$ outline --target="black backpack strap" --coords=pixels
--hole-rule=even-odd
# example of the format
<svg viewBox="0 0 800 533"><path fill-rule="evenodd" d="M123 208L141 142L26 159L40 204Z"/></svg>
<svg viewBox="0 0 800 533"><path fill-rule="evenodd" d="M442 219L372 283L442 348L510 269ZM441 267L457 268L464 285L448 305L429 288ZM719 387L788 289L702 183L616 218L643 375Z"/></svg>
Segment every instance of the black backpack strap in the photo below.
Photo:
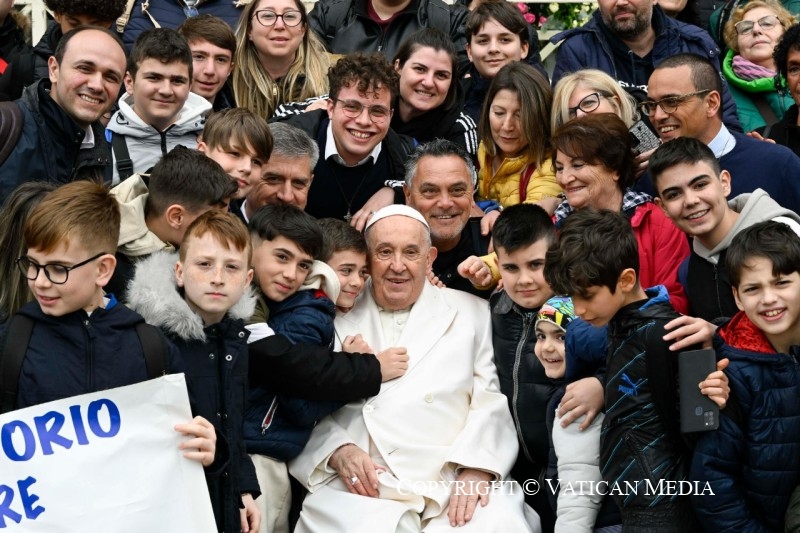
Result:
<svg viewBox="0 0 800 533"><path fill-rule="evenodd" d="M0 103L0 166L4 163L16 146L23 130L24 118L21 108L14 102L6 101Z"/></svg>
<svg viewBox="0 0 800 533"><path fill-rule="evenodd" d="M111 132L111 142L120 182L125 180L133 174L133 162L132 162L124 135L118 135Z"/></svg>
<svg viewBox="0 0 800 533"><path fill-rule="evenodd" d="M29 317L17 314L9 322L3 344L3 350L0 354L0 415L15 410L19 383L22 366L27 350L34 323Z"/></svg>
<svg viewBox="0 0 800 533"><path fill-rule="evenodd" d="M153 379L167 374L168 363L167 360L167 350L164 338L157 327L141 322L136 325L136 331L143 349L147 371L149 379Z"/></svg>

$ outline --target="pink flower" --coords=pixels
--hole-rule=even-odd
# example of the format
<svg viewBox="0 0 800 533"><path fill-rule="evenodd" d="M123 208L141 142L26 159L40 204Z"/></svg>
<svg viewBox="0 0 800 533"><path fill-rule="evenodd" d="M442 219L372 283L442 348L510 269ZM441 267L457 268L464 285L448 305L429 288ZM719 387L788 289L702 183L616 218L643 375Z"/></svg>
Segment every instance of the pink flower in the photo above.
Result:
<svg viewBox="0 0 800 533"><path fill-rule="evenodd" d="M523 16L527 23L532 24L536 21L536 15L529 13L525 13Z"/></svg>
<svg viewBox="0 0 800 533"><path fill-rule="evenodd" d="M538 25L540 29L545 23L546 23L548 19L544 16L540 16Z"/></svg>
<svg viewBox="0 0 800 533"><path fill-rule="evenodd" d="M529 10L527 4L523 2L519 2L514 5L519 9L519 11L524 14L527 14Z"/></svg>

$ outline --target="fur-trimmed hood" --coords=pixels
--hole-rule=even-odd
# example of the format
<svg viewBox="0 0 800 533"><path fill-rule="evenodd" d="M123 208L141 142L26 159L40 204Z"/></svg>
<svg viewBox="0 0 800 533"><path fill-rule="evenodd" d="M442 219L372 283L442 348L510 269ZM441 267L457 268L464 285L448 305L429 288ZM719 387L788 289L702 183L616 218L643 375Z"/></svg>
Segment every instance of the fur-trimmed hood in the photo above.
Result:
<svg viewBox="0 0 800 533"><path fill-rule="evenodd" d="M206 342L203 322L200 316L193 312L179 293L175 276L175 265L179 258L178 253L157 252L137 264L135 274L128 287L128 306L140 314L146 322L158 327L167 333L188 341L194 340ZM255 310L256 298L251 287L239 301L228 312L227 316L234 319L248 320Z"/></svg>

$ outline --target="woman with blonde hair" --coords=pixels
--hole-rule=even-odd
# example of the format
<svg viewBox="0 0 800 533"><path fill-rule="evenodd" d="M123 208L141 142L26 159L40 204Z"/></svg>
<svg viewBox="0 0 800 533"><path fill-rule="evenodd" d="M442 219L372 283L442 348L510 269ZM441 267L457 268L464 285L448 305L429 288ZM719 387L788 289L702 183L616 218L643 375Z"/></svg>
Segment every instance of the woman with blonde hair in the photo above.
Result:
<svg viewBox="0 0 800 533"><path fill-rule="evenodd" d="M776 89L777 69L773 56L774 50L786 30L795 24L795 17L779 3L774 0L752 0L734 10L724 29L724 39L729 48L722 65L722 71L736 104L737 114L745 132L749 132L762 127L776 123L782 118L786 110L794 103L790 94L780 93Z"/></svg>
<svg viewBox="0 0 800 533"><path fill-rule="evenodd" d="M268 120L281 103L302 100L328 93L327 71L331 62L324 46L314 32L309 30L307 12L301 0L254 0L243 9L236 32L237 40L233 85L237 106L247 108Z"/></svg>

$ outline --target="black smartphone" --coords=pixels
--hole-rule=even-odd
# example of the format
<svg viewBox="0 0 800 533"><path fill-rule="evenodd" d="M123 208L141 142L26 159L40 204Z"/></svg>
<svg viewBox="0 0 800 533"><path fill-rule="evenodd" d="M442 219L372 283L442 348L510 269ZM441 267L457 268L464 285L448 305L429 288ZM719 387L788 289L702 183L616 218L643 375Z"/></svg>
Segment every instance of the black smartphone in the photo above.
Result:
<svg viewBox="0 0 800 533"><path fill-rule="evenodd" d="M642 153L658 147L662 143L657 135L643 120L639 120L630 127L629 129L632 139L634 153L638 155Z"/></svg>
<svg viewBox="0 0 800 533"><path fill-rule="evenodd" d="M701 394L698 384L704 380L708 375L716 370L716 355L713 348L681 352L679 356L680 423L682 432L686 433L716 430L719 426L719 407L705 395Z"/></svg>

